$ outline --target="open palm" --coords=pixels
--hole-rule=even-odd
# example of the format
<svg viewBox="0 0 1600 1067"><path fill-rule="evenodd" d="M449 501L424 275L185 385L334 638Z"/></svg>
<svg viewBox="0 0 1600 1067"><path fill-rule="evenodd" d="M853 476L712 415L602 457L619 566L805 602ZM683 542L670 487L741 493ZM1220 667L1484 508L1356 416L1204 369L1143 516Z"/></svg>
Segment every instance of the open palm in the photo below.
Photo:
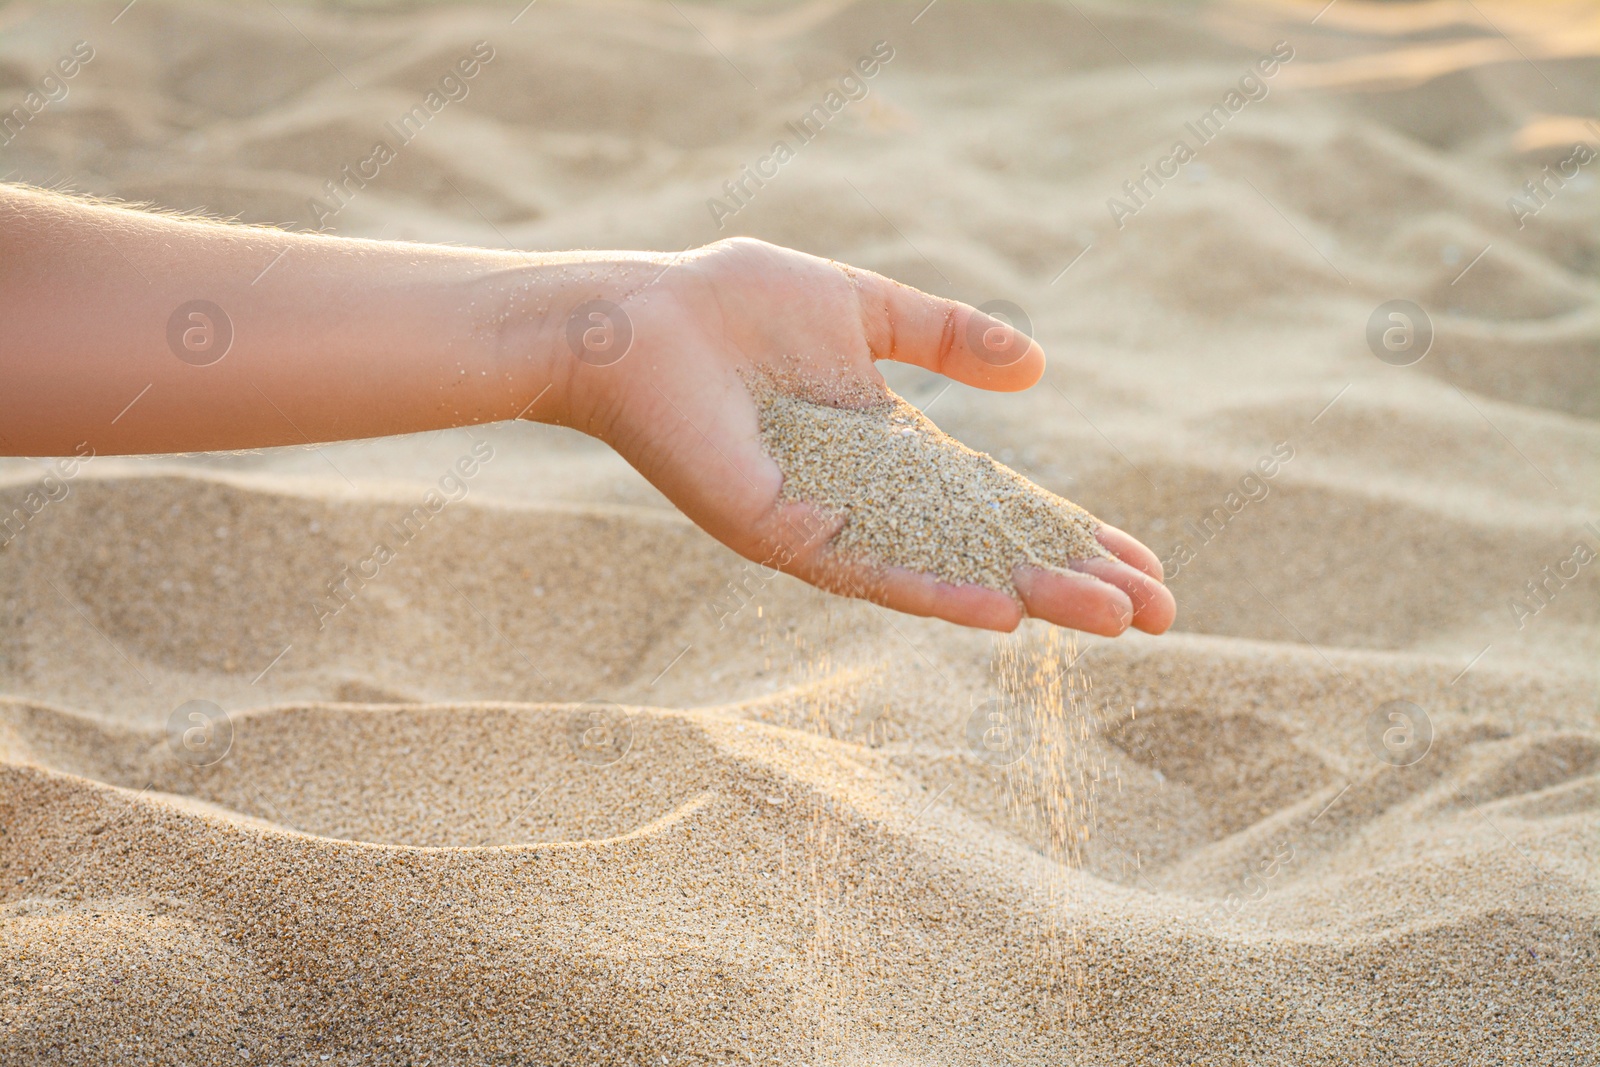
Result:
<svg viewBox="0 0 1600 1067"><path fill-rule="evenodd" d="M1044 356L1036 343L963 304L933 297L874 274L750 239L734 239L687 254L654 280L638 285L619 302L632 344L616 362L574 360L568 385L568 422L608 442L698 525L744 557L769 564L830 591L865 597L897 610L997 630L1012 630L1025 614L1088 632L1114 636L1130 625L1155 634L1170 626L1176 609L1155 554L1123 531L1101 525L1096 537L1117 558L1086 560L1067 573L1019 565L1012 577L1022 602L987 586L950 584L923 573L864 565L832 551L828 542L840 523L804 504L779 504L782 474L761 446L757 405L747 385L751 370L884 385L874 361L885 358L916 365L979 388L1008 391L1027 389L1043 374Z"/></svg>

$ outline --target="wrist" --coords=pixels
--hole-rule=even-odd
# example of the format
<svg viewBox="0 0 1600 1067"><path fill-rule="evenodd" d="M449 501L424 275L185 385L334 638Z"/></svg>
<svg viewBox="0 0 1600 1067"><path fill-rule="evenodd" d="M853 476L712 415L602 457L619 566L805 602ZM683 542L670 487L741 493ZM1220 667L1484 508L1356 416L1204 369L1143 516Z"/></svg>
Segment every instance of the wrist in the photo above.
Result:
<svg viewBox="0 0 1600 1067"><path fill-rule="evenodd" d="M592 431L593 413L603 409L623 363L638 345L634 317L640 305L636 298L660 279L672 260L659 254L627 252L585 252L520 258L492 272L486 280L493 295L480 304L488 310L498 360L514 374L524 399L511 416Z"/></svg>

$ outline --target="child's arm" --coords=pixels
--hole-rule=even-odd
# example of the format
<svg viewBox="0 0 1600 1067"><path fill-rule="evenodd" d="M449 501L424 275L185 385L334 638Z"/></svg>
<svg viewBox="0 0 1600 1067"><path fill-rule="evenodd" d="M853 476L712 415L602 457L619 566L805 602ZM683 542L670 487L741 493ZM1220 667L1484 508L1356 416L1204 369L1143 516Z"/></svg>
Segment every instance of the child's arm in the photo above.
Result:
<svg viewBox="0 0 1600 1067"><path fill-rule="evenodd" d="M967 307L811 256L749 240L724 242L677 257L617 252L529 254L344 239L165 217L0 184L0 455L66 455L85 442L98 454L244 449L414 432L519 417L573 426L610 443L701 527L750 559L783 559L783 569L835 589L822 536L798 538L797 505L776 509L781 476L760 447L755 406L740 371L781 361L881 383L873 363L879 357L913 363L979 387L1025 389L1042 374L1043 352L1019 336L1013 360L984 359L972 341L1009 328ZM1173 608L1153 553L1109 526L1100 537L1123 561L1095 561L1101 581L1057 579L1037 570L1018 584L1030 614L1093 632L1117 633L1129 623L1157 633L1171 623ZM1015 601L992 588L943 586L925 575L898 574L872 594L888 607L1007 630L1021 618Z"/></svg>
<svg viewBox="0 0 1600 1067"><path fill-rule="evenodd" d="M0 452L33 455L67 454L85 440L101 455L236 449L360 438L507 419L516 416L559 372L554 353L522 341L539 307L577 303L578 273L560 257L341 239L187 220L105 206L16 187L0 186L0 284L5 326L0 342ZM532 415L554 416L561 395L547 395ZM221 311L187 306L204 299ZM622 264L620 273L649 264Z"/></svg>

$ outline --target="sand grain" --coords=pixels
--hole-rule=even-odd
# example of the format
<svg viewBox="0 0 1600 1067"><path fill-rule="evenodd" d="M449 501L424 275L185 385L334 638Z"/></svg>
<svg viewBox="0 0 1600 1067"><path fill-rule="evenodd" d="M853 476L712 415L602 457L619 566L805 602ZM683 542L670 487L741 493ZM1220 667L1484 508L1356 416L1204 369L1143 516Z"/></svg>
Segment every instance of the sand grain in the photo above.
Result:
<svg viewBox="0 0 1600 1067"><path fill-rule="evenodd" d="M1059 570L1083 560L1111 555L1093 536L1099 521L1080 507L1037 486L999 462L956 441L904 399L890 392L882 403L856 407L832 406L768 388L758 391L763 445L784 473L782 501L812 503L847 520L831 545L845 558L932 574L952 584L975 583L1016 595L1012 570L1020 564Z"/></svg>
<svg viewBox="0 0 1600 1067"><path fill-rule="evenodd" d="M941 423L1142 538L1169 566L1183 632L1076 644L1032 621L1004 640L830 596L746 563L694 528L605 445L554 427L494 425L495 461L322 630L309 605L474 443L465 431L252 455L95 461L0 548L0 1067L121 1064L563 1064L947 1067L1600 1064L1600 605L1594 564L1548 588L1523 627L1506 606L1596 538L1599 204L1572 180L1519 229L1504 200L1571 146L1518 147L1555 116L1582 138L1600 78L1592 6L1477 0L1472 5L1275 3L817 3L794 6L626 2L497 5L113 4L8 5L0 38L0 116L80 38L97 56L0 151L0 170L30 181L260 222L293 221L480 37L498 57L336 215L340 234L522 248L682 248L744 231L977 303L1002 293L1025 305L1051 361L1043 387L1003 397L957 391L935 408ZM773 409L793 492L850 511L853 550L1005 590L1016 558L1069 563L1092 519L950 443L897 403L876 412ZM897 57L719 231L705 204L880 39ZM1280 38L1297 52L1269 88L1117 228L1105 207ZM1373 359L1361 331L1380 299L1425 304L1440 338L1414 367ZM214 700L232 716L233 750L211 767L181 762L164 731L174 708ZM1406 766L1385 758L1379 709L1398 699L1426 711L1432 745ZM40 486L39 464L0 459L0 518ZM615 761L574 745L599 706L620 710ZM1033 744L1010 765L985 746L1015 712ZM1272 476L1246 474L1281 441L1295 456ZM883 363L890 384L912 398L921 382Z"/></svg>

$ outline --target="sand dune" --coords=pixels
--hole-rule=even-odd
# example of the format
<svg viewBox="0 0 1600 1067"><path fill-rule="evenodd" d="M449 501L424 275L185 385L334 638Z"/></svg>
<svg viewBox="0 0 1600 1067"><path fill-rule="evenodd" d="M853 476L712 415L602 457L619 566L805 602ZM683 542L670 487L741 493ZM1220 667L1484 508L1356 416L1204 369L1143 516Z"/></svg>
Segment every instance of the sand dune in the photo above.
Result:
<svg viewBox="0 0 1600 1067"><path fill-rule="evenodd" d="M1078 1064L1600 1063L1600 596L1576 545L1600 551L1600 280L1594 163L1518 218L1507 202L1584 140L1600 149L1600 12L1590 3L1025 4L818 2L763 8L645 3L240 8L146 0L135 4L0 7L0 105L11 107L80 39L94 57L0 147L0 177L347 235L526 247L684 247L743 232L854 262L959 299L1018 303L1053 360L1044 383L1024 395L988 396L898 367L889 380L946 430L1144 539L1167 561L1180 619L1168 637L1080 641L1033 625L1002 639L834 599L744 564L687 523L603 445L549 427L507 426L249 455L90 461L61 483L39 461L0 460L0 515L11 515L0 557L0 1064L135 1062ZM881 40L894 57L775 177L736 202L726 189ZM494 56L370 181L335 201L326 189L481 40ZM1125 191L1281 41L1294 53L1172 179ZM1380 362L1365 339L1375 307L1413 299L1432 317L1432 349L1411 367ZM495 455L461 498L425 521L413 509L459 455L488 443ZM388 537L403 547L374 578L347 578ZM227 713L187 748L189 701ZM1020 731L1011 750L989 745L994 710Z"/></svg>

